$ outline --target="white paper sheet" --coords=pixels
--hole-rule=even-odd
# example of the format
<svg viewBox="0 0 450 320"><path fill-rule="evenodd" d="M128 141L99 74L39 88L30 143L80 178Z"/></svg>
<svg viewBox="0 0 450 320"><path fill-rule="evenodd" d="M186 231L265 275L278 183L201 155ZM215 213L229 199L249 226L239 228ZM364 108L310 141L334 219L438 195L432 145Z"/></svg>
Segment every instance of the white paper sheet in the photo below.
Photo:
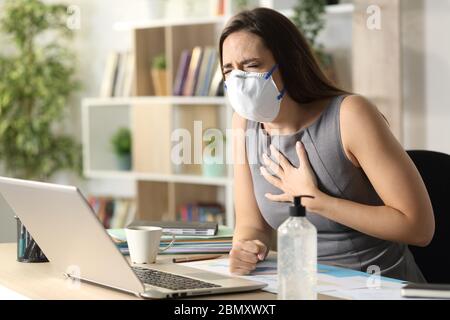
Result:
<svg viewBox="0 0 450 320"><path fill-rule="evenodd" d="M31 299L20 294L1 285L0 286L0 300L29 300Z"/></svg>
<svg viewBox="0 0 450 320"><path fill-rule="evenodd" d="M316 288L316 292L340 298L359 300L359 299L378 300L393 300L404 299L400 293L401 288L404 284L397 282L388 281L381 279L379 283L379 288L370 288L371 283L368 282L369 277L361 276L338 277L325 273L321 273L319 269L318 278L318 284ZM257 281L263 282L269 285L262 290L276 294L277 290L276 258L272 257L258 264L255 274L242 277ZM229 258L222 259L208 260L183 263L183 265L197 268L202 270L231 275L229 271Z"/></svg>
<svg viewBox="0 0 450 320"><path fill-rule="evenodd" d="M262 282L268 285L262 290L273 293L277 294L277 286L276 263L276 258L269 258L257 264L257 268L252 275L245 276L241 276L241 277L250 279L256 281ZM225 258L223 259L219 259L199 261L183 263L184 265L201 269L207 271L214 272L227 275L231 275L229 268L229 259Z"/></svg>

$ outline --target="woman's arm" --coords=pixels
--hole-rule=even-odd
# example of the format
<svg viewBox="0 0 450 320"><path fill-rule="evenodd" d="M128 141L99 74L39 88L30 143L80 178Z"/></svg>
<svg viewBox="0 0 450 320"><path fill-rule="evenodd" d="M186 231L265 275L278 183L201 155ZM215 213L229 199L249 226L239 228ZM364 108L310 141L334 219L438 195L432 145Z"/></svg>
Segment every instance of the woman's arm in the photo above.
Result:
<svg viewBox="0 0 450 320"><path fill-rule="evenodd" d="M232 121L233 131L233 153L234 175L234 192L236 219L235 231L233 241L251 240L258 239L268 247L270 243L271 228L266 222L262 216L255 199L251 174L246 155L245 140L246 121L234 112Z"/></svg>
<svg viewBox="0 0 450 320"><path fill-rule="evenodd" d="M412 161L397 140L392 134L385 120L375 106L361 96L349 96L343 102L341 108L341 137L344 149L350 159L354 158L364 171L378 194L384 202L384 206L368 206L345 200L328 197L324 197L320 211L324 216L360 231L379 238L421 246L426 246L432 239L434 232L434 217L431 203L426 188L420 175Z"/></svg>
<svg viewBox="0 0 450 320"><path fill-rule="evenodd" d="M253 185L249 166L246 155L245 140L246 120L240 117L235 113L233 116L233 153L234 175L234 189L236 220L235 230L233 238L233 247L230 253L230 272L240 274L247 274L255 268L257 262L264 259L267 254L271 238L271 229L262 216L258 207L253 191Z"/></svg>
<svg viewBox="0 0 450 320"><path fill-rule="evenodd" d="M297 151L304 165L299 168L289 167L282 155L277 152L282 173L280 179L270 176L263 170L266 179L284 191L284 196L266 195L274 200L278 201L294 195L307 194L314 195L314 199L302 198L302 203L311 211L366 234L382 239L410 244L418 246L426 246L432 239L434 232L434 215L429 197L421 177L413 163L391 132L386 122L376 108L365 99L359 96L349 96L342 102L340 118L341 126L341 137L345 153L350 161L362 168L383 202L384 206L370 206L329 196L318 189L303 146L300 145ZM272 168L277 164L267 162Z"/></svg>

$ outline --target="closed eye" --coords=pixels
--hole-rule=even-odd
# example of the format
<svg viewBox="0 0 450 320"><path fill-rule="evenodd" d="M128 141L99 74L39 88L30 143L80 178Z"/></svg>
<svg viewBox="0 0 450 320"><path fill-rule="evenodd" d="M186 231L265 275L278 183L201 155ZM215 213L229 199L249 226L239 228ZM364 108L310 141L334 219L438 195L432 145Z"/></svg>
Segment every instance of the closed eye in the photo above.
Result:
<svg viewBox="0 0 450 320"><path fill-rule="evenodd" d="M260 66L257 64L253 64L249 65L248 65L243 69L258 69ZM231 72L233 70L231 69L226 69L223 71L223 75L225 76Z"/></svg>
<svg viewBox="0 0 450 320"><path fill-rule="evenodd" d="M249 65L245 67L248 68L254 69L259 67L259 65L253 64L254 65Z"/></svg>

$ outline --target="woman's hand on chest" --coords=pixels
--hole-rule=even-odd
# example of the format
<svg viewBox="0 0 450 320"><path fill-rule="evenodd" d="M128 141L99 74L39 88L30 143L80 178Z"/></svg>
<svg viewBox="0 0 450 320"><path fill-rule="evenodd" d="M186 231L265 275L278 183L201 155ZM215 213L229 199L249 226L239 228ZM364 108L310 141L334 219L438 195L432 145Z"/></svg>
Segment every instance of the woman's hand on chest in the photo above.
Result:
<svg viewBox="0 0 450 320"><path fill-rule="evenodd" d="M287 158L282 154L272 145L270 147L271 153L276 162L272 160L265 153L263 156L265 167L260 167L261 173L268 182L280 189L284 193L276 195L269 193L265 195L269 200L279 202L291 202L294 196L305 195L316 197L315 199L310 199L306 198L302 199L302 205L313 212L318 203L317 199L321 193L317 186L317 180L310 164L304 145L299 140L296 145L296 150L300 165L298 168L293 166ZM272 175L267 169L268 168L276 175Z"/></svg>

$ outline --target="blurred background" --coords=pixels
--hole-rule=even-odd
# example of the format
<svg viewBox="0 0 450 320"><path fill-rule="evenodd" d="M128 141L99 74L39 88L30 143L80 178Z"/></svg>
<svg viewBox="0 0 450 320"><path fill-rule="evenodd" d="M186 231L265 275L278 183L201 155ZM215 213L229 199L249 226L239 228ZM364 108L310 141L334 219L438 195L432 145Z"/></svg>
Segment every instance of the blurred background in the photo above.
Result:
<svg viewBox="0 0 450 320"><path fill-rule="evenodd" d="M289 17L306 34L326 74L343 88L365 96L374 102L388 119L394 133L406 149L423 149L450 153L450 38L447 33L450 28L450 0L358 0L350 1L284 0L71 0L0 0L0 175L78 185L107 228L119 227L136 218L159 220L211 220L234 226L231 170L225 165L207 164L175 164L171 161L172 131L180 128L195 133L194 121L202 121L201 133L210 128L218 128L224 132L230 126L231 110L223 93L217 57L217 42L221 30L230 17L241 10L262 6L274 8ZM15 241L15 226L12 211L0 196L0 242ZM222 156L217 139L206 139L200 147L212 149L211 157Z"/></svg>

